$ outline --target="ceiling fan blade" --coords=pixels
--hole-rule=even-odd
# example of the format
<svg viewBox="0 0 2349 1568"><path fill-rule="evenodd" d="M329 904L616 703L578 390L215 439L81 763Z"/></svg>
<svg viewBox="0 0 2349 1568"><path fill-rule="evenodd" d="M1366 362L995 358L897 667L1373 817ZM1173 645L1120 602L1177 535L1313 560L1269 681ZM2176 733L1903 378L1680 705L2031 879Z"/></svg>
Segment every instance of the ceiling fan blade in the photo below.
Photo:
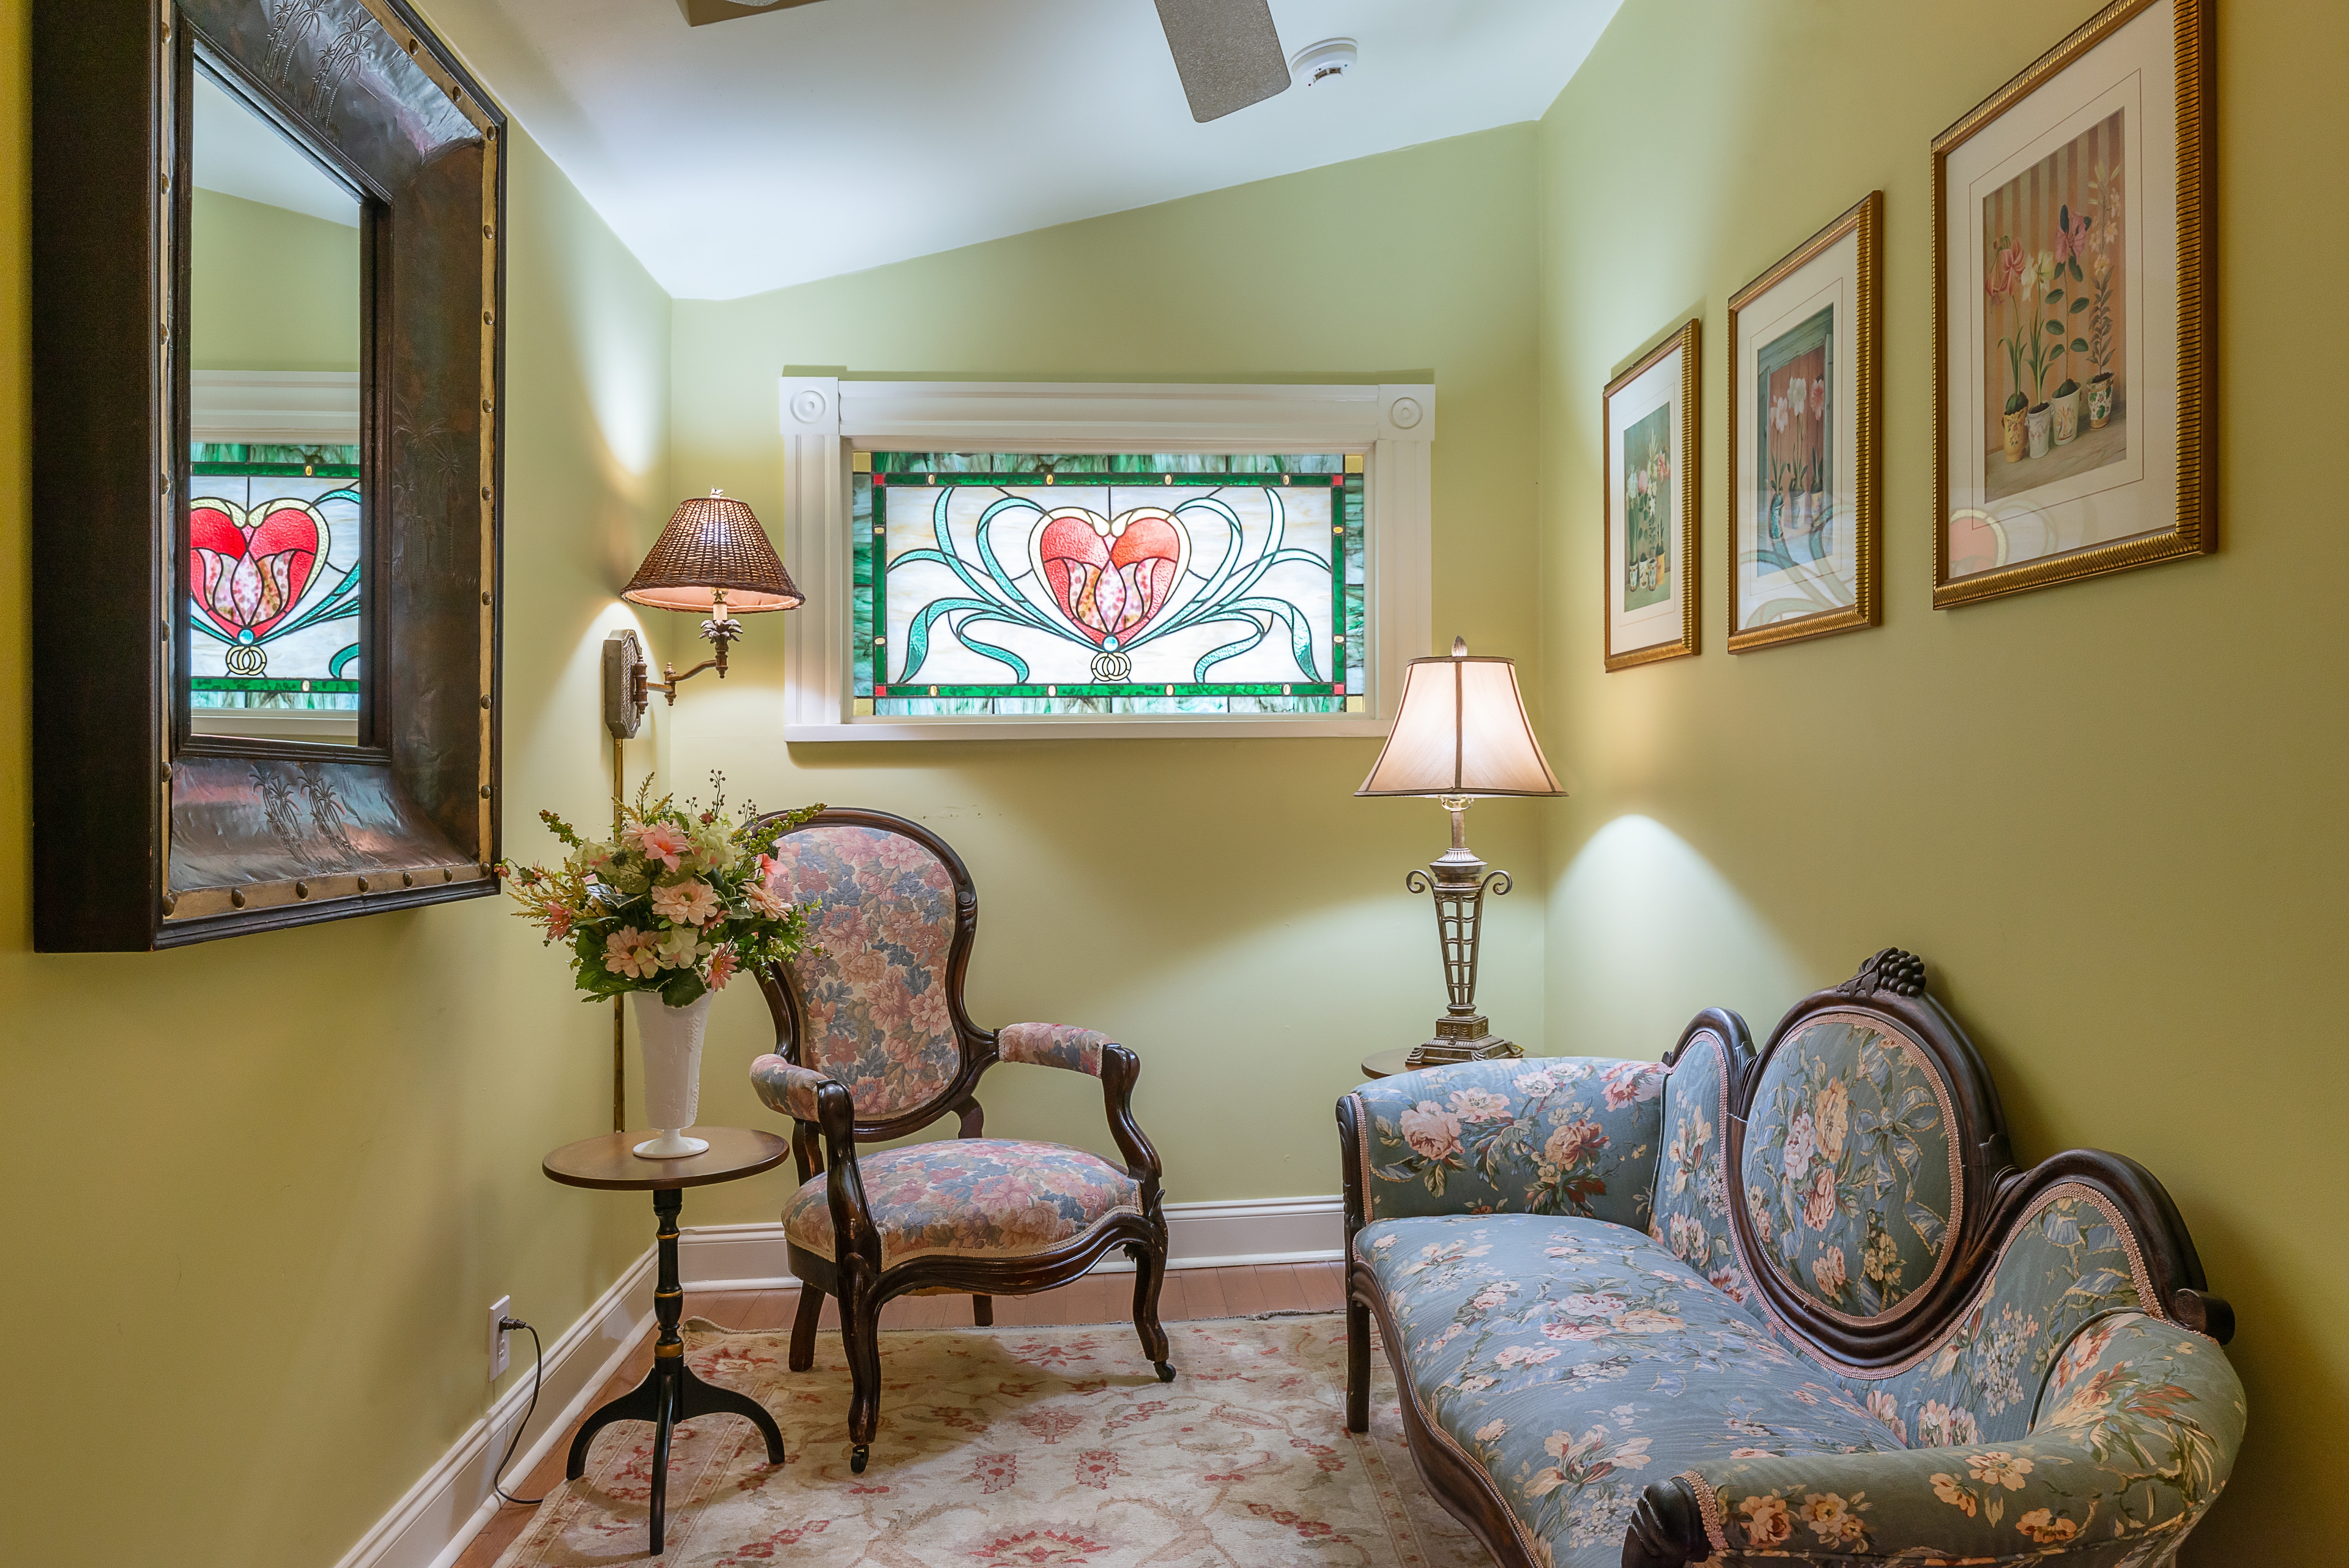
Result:
<svg viewBox="0 0 2349 1568"><path fill-rule="evenodd" d="M1270 98L1288 88L1292 79L1267 0L1154 0L1195 120L1203 124Z"/></svg>
<svg viewBox="0 0 2349 1568"><path fill-rule="evenodd" d="M747 0L744 4L732 0L677 0L689 26L696 26L729 20L773 13L812 3L814 0Z"/></svg>

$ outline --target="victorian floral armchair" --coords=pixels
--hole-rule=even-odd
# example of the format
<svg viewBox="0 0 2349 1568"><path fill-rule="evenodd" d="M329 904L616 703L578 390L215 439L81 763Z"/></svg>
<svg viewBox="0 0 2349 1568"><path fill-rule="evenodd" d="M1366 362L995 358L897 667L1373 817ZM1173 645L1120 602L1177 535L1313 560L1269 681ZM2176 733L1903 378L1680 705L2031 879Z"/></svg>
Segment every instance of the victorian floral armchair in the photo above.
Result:
<svg viewBox="0 0 2349 1568"><path fill-rule="evenodd" d="M915 823L876 812L831 809L812 817L778 841L768 885L786 900L815 906L810 926L822 949L761 975L778 1029L778 1051L751 1064L752 1084L765 1105L794 1120L793 1147L802 1184L782 1210L789 1261L802 1288L789 1365L807 1371L824 1296L836 1297L851 1376L852 1469L864 1470L879 1420L878 1314L885 1301L905 1293L969 1292L978 1325L992 1323L990 1296L1043 1292L1074 1279L1121 1246L1135 1261L1134 1320L1143 1352L1163 1381L1175 1376L1157 1306L1168 1246L1158 1157L1131 1113L1139 1060L1098 1032L1047 1023L1018 1023L992 1033L971 1023L961 993L977 924L977 893L965 866L944 842ZM1061 1143L983 1138L978 1081L998 1061L1058 1068L1099 1078L1121 1166ZM914 1134L954 1112L959 1137L859 1156L855 1145Z"/></svg>
<svg viewBox="0 0 2349 1568"><path fill-rule="evenodd" d="M2244 1431L2243 1392L2221 1349L2233 1315L2204 1285L2190 1240L2159 1184L2134 1161L2076 1150L2024 1171L2013 1168L1993 1085L1955 1022L1924 992L1922 961L1889 949L1850 982L1798 1002L1759 1054L1733 1013L1701 1013L1663 1064L1581 1058L1470 1064L1366 1084L1340 1103L1350 1250L1350 1424L1363 1427L1372 1316L1404 1390L1404 1428L1429 1486L1509 1568L1785 1562L2165 1564L2220 1492Z"/></svg>

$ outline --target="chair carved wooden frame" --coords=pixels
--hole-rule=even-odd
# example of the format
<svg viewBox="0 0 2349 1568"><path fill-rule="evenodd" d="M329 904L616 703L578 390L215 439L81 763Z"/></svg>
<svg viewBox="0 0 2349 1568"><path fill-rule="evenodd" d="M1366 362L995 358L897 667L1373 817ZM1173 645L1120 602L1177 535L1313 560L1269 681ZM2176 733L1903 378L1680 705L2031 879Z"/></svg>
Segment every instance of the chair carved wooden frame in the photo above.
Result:
<svg viewBox="0 0 2349 1568"><path fill-rule="evenodd" d="M1093 1031L1032 1023L988 1032L970 1022L962 993L978 916L976 888L964 864L946 842L916 823L876 811L834 808L820 813L778 841L768 886L791 901L815 904L811 926L827 947L759 975L777 1026L777 1051L752 1063L752 1085L767 1106L794 1119L792 1144L802 1185L783 1210L790 1267L802 1286L788 1365L808 1371L824 1296L836 1298L851 1377L852 1470L864 1470L879 1413L878 1314L887 1300L911 1293L970 1293L976 1325L992 1324L992 1296L1036 1293L1073 1281L1119 1247L1135 1262L1134 1323L1144 1352L1163 1382L1175 1376L1157 1307L1168 1251L1159 1158L1131 1110L1141 1064L1128 1048ZM989 1067L1008 1060L1099 1076L1109 1126L1125 1167L1058 1145L983 1139L978 1082ZM918 1211L936 1172L968 1176L957 1161L993 1162L993 1179L1017 1186L1023 1163L1043 1170L1046 1186L1019 1216L1028 1231L973 1249L968 1224L994 1225L972 1199L961 1210ZM914 1135L952 1111L958 1118L957 1137L858 1158L854 1146ZM882 1203L868 1199L865 1175L881 1171Z"/></svg>

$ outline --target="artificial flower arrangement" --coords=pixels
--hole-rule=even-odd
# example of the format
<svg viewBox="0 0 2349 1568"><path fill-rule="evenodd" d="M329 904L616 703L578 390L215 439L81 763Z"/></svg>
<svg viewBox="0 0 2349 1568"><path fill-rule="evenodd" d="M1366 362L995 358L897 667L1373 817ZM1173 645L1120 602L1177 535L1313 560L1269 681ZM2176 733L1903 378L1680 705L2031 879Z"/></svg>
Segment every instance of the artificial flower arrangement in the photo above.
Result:
<svg viewBox="0 0 2349 1568"><path fill-rule="evenodd" d="M775 840L823 808L820 804L761 820L753 807L740 827L725 813L722 774L711 774L718 798L708 807L678 806L670 794L653 799L648 777L633 804L616 798L611 839L590 842L551 811L539 816L571 853L559 869L501 862L497 870L523 908L517 914L543 929L546 943L567 942L578 987L591 1002L628 992L654 992L669 1007L687 1007L743 970L789 959L810 946L806 910L777 896L768 885Z"/></svg>

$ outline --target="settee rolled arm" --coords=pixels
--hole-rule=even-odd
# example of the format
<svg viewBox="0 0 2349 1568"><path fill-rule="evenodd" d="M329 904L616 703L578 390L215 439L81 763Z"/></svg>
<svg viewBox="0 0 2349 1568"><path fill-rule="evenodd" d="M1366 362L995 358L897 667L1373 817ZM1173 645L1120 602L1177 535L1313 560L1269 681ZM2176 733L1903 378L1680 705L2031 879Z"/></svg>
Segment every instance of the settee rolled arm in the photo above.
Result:
<svg viewBox="0 0 2349 1568"><path fill-rule="evenodd" d="M1671 1568L1711 1555L1723 1568L1810 1552L1887 1559L1910 1554L1961 1561L2005 1561L2070 1545L2181 1539L2209 1509L2226 1482L2243 1434L2245 1412L2241 1386L2221 1349L2202 1334L2142 1314L2123 1313L2084 1328L2056 1365L2032 1428L2016 1441L1852 1453L1733 1459L1708 1463L1645 1492L1624 1558L1627 1568ZM1676 1486L1700 1507L1703 1538L1686 1557L1685 1505L1669 1494ZM1642 1525L1652 1525L1656 1551L1639 1539Z"/></svg>
<svg viewBox="0 0 2349 1568"><path fill-rule="evenodd" d="M1489 1059L1424 1069L1364 1084L1347 1096L1339 1107L1351 1231L1379 1220L1500 1211L1581 1214L1633 1221L1642 1229L1660 1142L1661 1095L1668 1070L1657 1062L1610 1058L1559 1057Z"/></svg>

